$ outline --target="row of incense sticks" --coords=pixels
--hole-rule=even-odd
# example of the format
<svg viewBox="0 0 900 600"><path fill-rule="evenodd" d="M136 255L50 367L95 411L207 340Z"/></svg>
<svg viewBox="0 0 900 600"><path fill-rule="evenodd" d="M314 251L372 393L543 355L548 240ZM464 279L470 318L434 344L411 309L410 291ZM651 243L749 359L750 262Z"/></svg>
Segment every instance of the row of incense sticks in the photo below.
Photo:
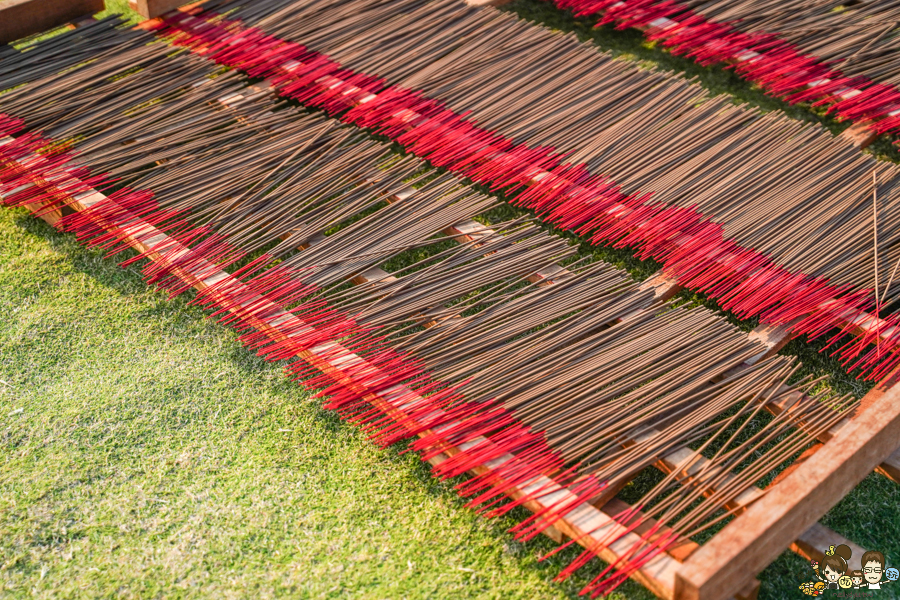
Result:
<svg viewBox="0 0 900 600"><path fill-rule="evenodd" d="M421 0L374 4L353 0L304 3L279 1L213 6L199 15L171 17L157 26L159 33L216 61L268 79L283 95L393 138L415 154L509 195L511 201L535 211L542 219L590 238L595 243L635 247L640 257L658 259L681 284L706 293L741 318L759 316L764 322L789 326L793 335L825 336L838 343L861 313L886 306L895 299L900 279L889 277L898 261L897 167L865 156L820 128L709 97L694 84L609 58L569 36L560 36L491 9L473 9L451 0L428 2ZM893 315L835 349L848 368L874 380L883 376L900 358L896 351L900 334ZM872 207L873 175L877 183L877 237Z"/></svg>
<svg viewBox="0 0 900 600"><path fill-rule="evenodd" d="M819 394L772 418L761 419L763 407L787 394L784 384L797 368L791 359L777 356L750 364L762 347L705 308L654 304L653 295L607 264L575 260L575 248L524 218L498 224L471 243L456 245L439 232L491 210L499 201L429 168L420 159L400 155L351 127L250 93L236 72L223 72L211 62L161 44L135 44L130 34L121 46L97 53L93 59L29 81L0 97L0 192L6 205L42 206L46 212L79 206L56 223L86 243L117 254L140 239L142 251L124 260L127 264L149 258L143 268L147 280L178 294L193 286L202 288L193 301L242 332L241 341L270 360L288 360L288 373L329 399L326 404L384 445L415 437L411 447L428 459L450 446L460 450L435 468L436 476L451 477L488 463L491 471L457 486L485 514L498 515L539 497L546 507L513 529L527 540L592 498L621 486L673 447L694 446L687 480L671 473L619 517L630 526L591 540L585 553L560 575L565 578L600 551L653 518L654 525L585 588L593 595L605 594L684 536L700 533L731 516L720 511L857 408L852 398ZM549 287L530 284L529 275L562 261L570 262L565 275ZM353 288L346 281L374 266L395 266L390 276ZM572 492L555 502L547 500L546 474L566 483ZM341 366L341 375L318 373L310 356ZM512 487L530 490L512 503L498 504ZM402 414L371 402L372 394L389 397ZM801 381L799 390L811 390L817 381Z"/></svg>
<svg viewBox="0 0 900 600"><path fill-rule="evenodd" d="M552 0L557 7L570 10L577 16L599 15L598 24L615 23L618 28L636 27L644 29L647 37L670 49L673 53L689 57L704 65L720 63L730 64L743 77L759 85L768 93L792 103L809 102L816 106L825 106L840 119L868 124L876 133L896 134L900 125L900 73L898 23L900 8L891 2L827 2L731 0L672 1L668 0Z"/></svg>

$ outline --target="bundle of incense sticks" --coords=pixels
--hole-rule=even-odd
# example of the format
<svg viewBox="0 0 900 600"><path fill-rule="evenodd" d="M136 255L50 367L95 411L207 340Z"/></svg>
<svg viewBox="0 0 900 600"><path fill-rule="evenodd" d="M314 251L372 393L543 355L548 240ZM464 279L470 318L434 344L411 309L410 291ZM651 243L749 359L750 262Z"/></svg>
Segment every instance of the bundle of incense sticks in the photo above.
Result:
<svg viewBox="0 0 900 600"><path fill-rule="evenodd" d="M687 445L696 448L683 477L670 475L620 516L630 527L595 541L560 577L567 576L600 550L653 517L656 524L585 588L592 596L607 592L679 539L717 525L761 478L789 460L856 408L850 398L796 396L818 382L803 381L793 389L783 385L797 368L784 356L757 360L764 348L706 309L654 304L653 295L607 264L574 260L574 247L523 218L482 228L461 244L441 233L492 208L498 201L480 193L333 120L305 113L250 91L235 73L222 73L209 62L159 44L141 44L129 36L85 62L34 79L0 97L0 193L5 204L56 210L80 206L56 224L85 242L117 254L138 237L146 250L124 262L143 260L146 279L177 294L202 281L204 290L193 299L242 332L242 342L272 360L289 360L291 374L329 398L327 404L383 444L416 437L412 447L429 459L451 445L458 451L435 468L436 475L449 478L486 463L491 469L457 486L484 514L497 515L540 497L546 507L513 529L526 540L564 517L587 499L607 498L664 452ZM315 373L306 359L312 353L342 367L341 377ZM555 502L541 482L548 473L573 491ZM791 407L767 422L758 418L766 405L791 396ZM553 285L537 285L533 274L568 261ZM528 490L514 502L498 504L513 487ZM372 404L373 393L392 398L388 407ZM404 263L391 273L369 274L396 261ZM109 23L97 35L116 33Z"/></svg>
<svg viewBox="0 0 900 600"><path fill-rule="evenodd" d="M196 15L183 15L163 21L156 28L161 35L219 62L268 79L281 94L392 137L420 157L513 195L512 201L529 208L548 221L590 237L593 242L636 247L641 257L658 259L681 284L702 291L742 318L760 316L764 322L789 327L792 334L841 340L857 316L895 300L900 280L889 276L898 261L897 167L868 158L821 128L705 96L701 89L685 81L611 59L569 36L561 36L496 11L470 8L452 0L369 3L357 0L306 2L274 0L254 3L224 2ZM879 379L899 360L900 331L893 316L836 349L848 369L859 369L861 376ZM877 184L877 227L872 211L873 173Z"/></svg>
<svg viewBox="0 0 900 600"><path fill-rule="evenodd" d="M675 53L691 57L701 64L729 63L744 77L758 84L769 93L793 103L812 102L816 105L828 105L840 118L869 124L878 133L897 133L900 126L900 73L898 25L900 7L890 2L862 2L783 0L756 1L704 0L553 0L557 7L574 11L577 16L600 15L599 24L616 23L619 28L642 27L650 39L657 40Z"/></svg>

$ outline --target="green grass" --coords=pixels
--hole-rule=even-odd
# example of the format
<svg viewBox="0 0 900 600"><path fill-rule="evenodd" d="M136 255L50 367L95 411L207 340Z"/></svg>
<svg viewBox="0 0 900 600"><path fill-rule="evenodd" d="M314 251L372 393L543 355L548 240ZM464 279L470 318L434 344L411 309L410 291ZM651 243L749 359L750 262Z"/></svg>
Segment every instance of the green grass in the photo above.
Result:
<svg viewBox="0 0 900 600"><path fill-rule="evenodd" d="M127 18L137 21L144 20L136 11L134 11L130 8L128 0L105 0L106 9L94 16L97 18L102 18L112 14L120 14Z"/></svg>

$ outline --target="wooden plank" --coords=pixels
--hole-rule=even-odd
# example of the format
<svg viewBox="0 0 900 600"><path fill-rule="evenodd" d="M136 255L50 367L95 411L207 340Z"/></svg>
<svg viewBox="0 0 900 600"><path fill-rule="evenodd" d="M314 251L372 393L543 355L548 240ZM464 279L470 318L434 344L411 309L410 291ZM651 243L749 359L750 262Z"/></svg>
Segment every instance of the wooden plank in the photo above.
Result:
<svg viewBox="0 0 900 600"><path fill-rule="evenodd" d="M591 539L601 538L605 533L623 525L613 522L608 514L601 516L590 512L582 506L575 513L572 521L567 520L559 524L559 531L573 537L589 545ZM671 571L672 565L666 562L667 557L652 561L650 571L646 568L634 575L642 584L663 597L669 597L671 587L657 576ZM136 250L147 251L167 236L148 225L136 223L130 228L137 233L131 236ZM629 534L610 548L605 548L599 555L609 562L616 559L617 543L626 542L619 551L623 551L638 539L634 534ZM203 289L214 283L218 283L230 277L220 271L201 280L193 279L196 288ZM314 357L314 353L305 353L307 360L326 372L336 371L334 366ZM94 204L103 198L102 194L95 193L87 197L82 197L78 204L79 210ZM740 597L751 598L757 588L752 578L740 591ZM380 405L388 412L397 412L396 407L380 398L372 397L373 404ZM477 231L477 227L462 227L467 238ZM533 510L541 510L540 498L529 503ZM270 325L262 323L256 327L261 330L271 329ZM525 490L513 492L513 498L529 491ZM540 482L532 485L542 488L546 483L542 478ZM484 472L491 467L488 465L474 472ZM198 269L208 269L209 265L199 264ZM447 448L447 456L454 453L454 448ZM567 493L564 489L560 488L552 493ZM151 259L162 260L160 256L154 256L151 252ZM178 251L191 252L186 247ZM338 371L335 376L339 378L343 375ZM328 344L329 348L338 347L334 344ZM191 275L187 273L187 281L191 280ZM274 330L273 335L277 338L278 332ZM663 566L657 565L662 560ZM256 303L257 298L250 301ZM505 460L512 460L511 456Z"/></svg>
<svg viewBox="0 0 900 600"><path fill-rule="evenodd" d="M102 11L104 7L104 0L0 0L0 43L8 43L30 35L52 29L84 16Z"/></svg>
<svg viewBox="0 0 900 600"><path fill-rule="evenodd" d="M751 364L770 357L778 353L792 339L788 327L784 325L776 325L760 324L748 334L749 340L758 342L766 347L766 351L758 356L753 358Z"/></svg>
<svg viewBox="0 0 900 600"><path fill-rule="evenodd" d="M683 564L676 581L676 598L680 600L723 600L754 577L843 497L873 469L900 445L900 392L896 371L872 392L874 398L866 403L867 408L846 425L818 452L751 506L696 552Z"/></svg>
<svg viewBox="0 0 900 600"><path fill-rule="evenodd" d="M852 555L848 565L851 570L861 569L860 560L866 550L854 543L839 536L835 537L834 532L816 522L791 545L791 550L810 560L822 561L826 553L831 545L845 544L851 549Z"/></svg>

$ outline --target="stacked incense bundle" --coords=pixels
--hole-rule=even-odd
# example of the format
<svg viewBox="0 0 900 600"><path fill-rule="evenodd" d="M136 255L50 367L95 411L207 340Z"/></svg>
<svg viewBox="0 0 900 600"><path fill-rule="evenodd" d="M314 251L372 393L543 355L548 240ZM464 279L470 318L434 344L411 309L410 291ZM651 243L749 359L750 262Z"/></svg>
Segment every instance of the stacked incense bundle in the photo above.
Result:
<svg viewBox="0 0 900 600"><path fill-rule="evenodd" d="M654 526L585 590L604 594L685 536L700 532L734 513L759 480L795 456L856 408L847 398L803 396L814 380L792 389L783 385L795 367L784 357L759 358L766 350L706 309L654 304L652 295L606 264L574 262L556 272L553 285L539 285L533 274L573 258L574 248L524 218L477 229L459 245L441 233L488 211L498 201L470 189L452 175L437 175L416 158L402 157L350 127L272 101L246 87L236 74L218 72L208 61L123 33L120 47L111 42L97 59L74 64L60 56L59 68L0 96L0 192L5 203L46 211L80 207L57 224L88 243L117 252L140 240L144 251L126 262L147 258L146 278L178 294L192 285L201 289L195 300L243 332L242 341L272 360L293 360L290 369L298 379L314 374L312 356L344 370L306 380L330 397L328 405L360 425L382 444L419 436L412 446L431 459L450 445L459 450L435 469L446 478L488 463L492 469L460 485L460 491L492 516L548 495L542 482L550 474L573 490L515 528L522 538L534 536L590 499L608 498L660 455L690 446L695 449L684 470L665 478L636 506L619 515L625 522L655 517ZM602 528L563 577L630 532ZM767 405L789 406L768 422L758 417ZM512 488L531 490L500 508L496 504ZM113 40L120 34L109 23L90 34ZM413 252L417 258L390 272L379 271ZM372 402L377 396L392 398L387 407Z"/></svg>
<svg viewBox="0 0 900 600"><path fill-rule="evenodd" d="M711 98L690 83L610 59L568 36L559 36L493 10L472 9L452 0L388 2L275 0L268 2L225 2L198 15L168 18L158 32L217 61L268 79L282 94L392 137L420 157L498 189L517 193L512 201L535 210L543 219L590 237L595 242L638 247L640 256L656 258L682 284L705 292L741 317L760 316L764 322L791 327L792 333L820 336L837 327L845 331L858 314L894 301L900 288L900 280L889 276L900 257L897 167L872 160L820 128ZM882 377L899 359L900 331L893 318L840 350L846 364L873 378ZM877 237L872 207L873 178L877 185Z"/></svg>
<svg viewBox="0 0 900 600"><path fill-rule="evenodd" d="M874 1L846 2L831 0L810 2L802 0L776 1L687 0L678 2L655 0L553 0L558 7L571 10L577 15L602 15L601 23L617 23L619 27L641 27L651 39L658 40L676 53L690 56L702 64L733 62L737 71L773 94L791 102L812 101L818 104L829 104L840 118L861 122L875 121L871 126L878 133L895 133L900 125L900 65L898 61L900 9L895 3Z"/></svg>

